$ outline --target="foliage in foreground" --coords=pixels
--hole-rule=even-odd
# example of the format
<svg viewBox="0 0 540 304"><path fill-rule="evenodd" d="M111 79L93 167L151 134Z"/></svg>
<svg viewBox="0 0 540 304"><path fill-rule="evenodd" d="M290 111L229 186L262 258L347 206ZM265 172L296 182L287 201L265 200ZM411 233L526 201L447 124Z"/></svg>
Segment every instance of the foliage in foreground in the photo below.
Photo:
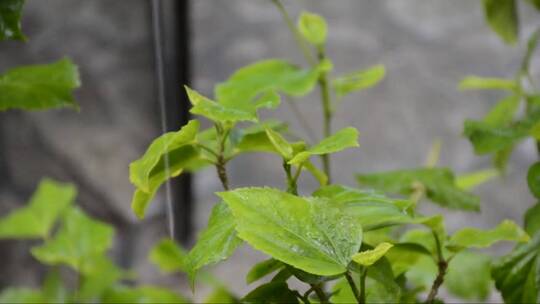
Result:
<svg viewBox="0 0 540 304"><path fill-rule="evenodd" d="M336 107L351 94L374 86L384 78L385 68L381 65L336 76L332 74L332 62L325 52L328 30L324 18L312 13L303 12L295 25L279 1L274 1L306 57L307 68L279 59L268 59L243 67L215 87L213 99L185 86L192 105L191 113L212 123L212 127L202 130L199 119L192 120L178 131L166 133L153 141L141 158L131 163L129 177L136 189L132 201L133 212L142 219L162 184L186 171L193 172L209 166L214 166L224 191L216 193L216 203L195 246L186 252L168 238L160 241L149 254L149 259L165 273L186 272L194 289L198 281L214 285L214 290L205 301L209 303L391 303L436 302L439 289L443 287L456 297L472 300L485 300L491 292L493 280L506 302L538 302L540 298L540 208L538 203L526 212L524 230L512 221L505 220L491 229L463 228L448 234L442 215L421 214L417 207L423 200L449 209L473 212L480 211L480 199L469 190L496 175L492 169L457 175L448 168L437 166L439 146L435 145L425 165L413 169L357 174L358 188L332 183L330 155L359 146L359 133L353 126L332 132L332 121ZM36 259L50 268L41 288L7 288L0 295L0 303L26 302L187 303L191 300L175 292L155 286L132 286L137 276L132 272L118 267L108 255L114 236L113 227L92 218L73 204L77 193L73 186L44 179L27 205L0 219L0 239L37 239L29 253ZM495 167L502 172L514 147L528 136L540 141L540 102L529 69L540 32L535 32L530 39L522 65L514 80L468 76L459 86L463 89L495 89L510 92L483 120L465 122L465 132L478 154L493 154ZM68 59L53 64L16 68L0 75L0 110L15 109L36 110L55 107L77 107L71 93L79 84L77 69ZM275 120L261 121L259 111L278 108L282 100L307 96L318 87L320 91L323 121L322 140L303 140L283 122ZM264 187L232 188L227 175L227 163L245 153L271 153L283 168L285 180L283 189ZM248 295L236 296L202 269L225 260L243 243L267 255L268 259L253 266L246 276L246 284L258 284ZM516 0L486 1L484 5L489 25L507 42L516 42L518 30ZM19 22L23 1L9 0L0 3L0 39L24 39ZM516 248L507 255L496 259L479 251L501 241L516 242ZM527 180L533 196L540 198L540 167L538 163L530 167ZM314 193L303 194L298 187L299 178L314 178L320 185ZM306 286L297 290L288 285L293 278ZM76 273L77 282L66 281L66 272Z"/></svg>

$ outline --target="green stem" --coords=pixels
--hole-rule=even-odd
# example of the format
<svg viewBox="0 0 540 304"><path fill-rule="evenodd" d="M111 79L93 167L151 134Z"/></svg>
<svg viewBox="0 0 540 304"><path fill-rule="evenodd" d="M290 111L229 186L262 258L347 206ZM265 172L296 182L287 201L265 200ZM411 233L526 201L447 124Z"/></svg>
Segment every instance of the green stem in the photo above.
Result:
<svg viewBox="0 0 540 304"><path fill-rule="evenodd" d="M366 302L366 281L368 268L365 268L360 275L360 298L358 302L360 304L365 304Z"/></svg>
<svg viewBox="0 0 540 304"><path fill-rule="evenodd" d="M223 130L223 126L216 124L215 126L218 137L218 149L216 159L216 165L215 165L218 177L222 185L225 190L229 190L228 176L227 174L226 165L227 161L224 157L226 140L229 134L229 130Z"/></svg>
<svg viewBox="0 0 540 304"><path fill-rule="evenodd" d="M433 283L428 296L426 303L430 304L434 303L437 294L440 287L442 286L448 265L448 261L445 260L442 253L441 243L438 237L434 231L432 231L436 243L437 255L437 259L438 273Z"/></svg>
<svg viewBox="0 0 540 304"><path fill-rule="evenodd" d="M311 283L311 287L317 295L319 299L321 304L328 304L329 302L329 301L325 293L320 285L312 284Z"/></svg>
<svg viewBox="0 0 540 304"><path fill-rule="evenodd" d="M346 279L354 295L354 296L358 303L361 303L361 297L357 287L349 271L348 270L345 274Z"/></svg>
<svg viewBox="0 0 540 304"><path fill-rule="evenodd" d="M330 136L332 131L331 130L332 114L330 90L329 88L327 72L321 72L318 82L319 84L321 96L321 100L323 111L323 133L325 138ZM328 177L328 183L331 183L331 172L330 157L327 153L321 156L323 164L323 169L325 173ZM326 55L323 45L318 48L318 58L319 62L325 59Z"/></svg>
<svg viewBox="0 0 540 304"><path fill-rule="evenodd" d="M306 42L298 31L293 21L290 17L288 13L285 9L280 0L272 0L272 1L282 15L284 20L295 39L295 40L309 65L315 66L316 62L309 47Z"/></svg>
<svg viewBox="0 0 540 304"><path fill-rule="evenodd" d="M291 164L290 166L284 158L283 163L283 167L286 174L287 190L287 192L296 195L298 195L297 184L297 174L293 177L291 169ZM301 168L299 168L300 172Z"/></svg>

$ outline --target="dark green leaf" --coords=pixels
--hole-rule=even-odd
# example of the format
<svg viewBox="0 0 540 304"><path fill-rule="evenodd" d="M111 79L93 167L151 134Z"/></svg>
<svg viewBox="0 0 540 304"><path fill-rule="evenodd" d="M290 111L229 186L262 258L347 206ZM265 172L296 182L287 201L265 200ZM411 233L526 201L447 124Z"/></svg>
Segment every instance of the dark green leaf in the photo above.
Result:
<svg viewBox="0 0 540 304"><path fill-rule="evenodd" d="M536 198L540 198L540 162L537 162L530 167L527 174L527 183L529 188L531 192Z"/></svg>
<svg viewBox="0 0 540 304"><path fill-rule="evenodd" d="M515 0L483 0L485 17L492 30L496 32L505 43L512 44L516 43L518 39L518 31L519 25L517 8L517 4Z"/></svg>
<svg viewBox="0 0 540 304"><path fill-rule="evenodd" d="M518 124L511 126L497 127L493 127L486 122L480 121L466 120L465 123L464 135L470 140L473 145L475 153L481 155L495 152L507 149L512 147L521 140L529 135L529 127L522 124Z"/></svg>
<svg viewBox="0 0 540 304"><path fill-rule="evenodd" d="M340 77L334 80L333 83L334 89L338 98L342 97L351 93L357 91L363 90L374 86L380 82L384 78L385 74L385 67L382 65L376 65L365 70L357 71Z"/></svg>
<svg viewBox="0 0 540 304"><path fill-rule="evenodd" d="M62 107L67 107L78 108L72 93L74 89L80 86L80 82L77 67L68 59L63 59L55 63L40 65L27 66L14 68L8 71L0 77L0 111L10 109L39 110Z"/></svg>
<svg viewBox="0 0 540 304"><path fill-rule="evenodd" d="M333 275L343 273L351 260L351 256L358 251L362 240L362 233L361 226L351 217L321 198L302 198L281 191L268 188L243 188L232 191L218 193L231 209L234 216L239 237L255 248L279 260L310 273L320 275Z"/></svg>
<svg viewBox="0 0 540 304"><path fill-rule="evenodd" d="M48 240L42 245L32 248L31 252L34 257L44 264L53 265L65 264L82 273L86 273L91 272L97 257L103 255L107 249L111 246L114 231L112 227L104 223L92 219L83 213L80 209L73 207L66 215L60 230L56 233L54 237Z"/></svg>
<svg viewBox="0 0 540 304"><path fill-rule="evenodd" d="M317 45L322 45L326 42L327 34L327 26L326 22L322 16L312 13L306 12L302 12L299 18L297 27L299 32L306 40L312 44Z"/></svg>
<svg viewBox="0 0 540 304"><path fill-rule="evenodd" d="M24 0L2 0L0 3L0 41L9 39L16 40L26 40L26 38L21 31L21 14L24 4Z"/></svg>
<svg viewBox="0 0 540 304"><path fill-rule="evenodd" d="M160 242L153 247L149 255L149 260L154 264L158 266L160 270L166 273L181 271L186 271L186 258L187 254L174 240L166 238L161 240Z"/></svg>
<svg viewBox="0 0 540 304"><path fill-rule="evenodd" d="M449 169L443 168L419 168L421 169L400 170L378 173L356 175L359 183L382 191L405 195L411 195L415 189L413 184L420 183L426 188L426 196L432 201L444 207L469 211L479 211L479 198L469 193L464 191L457 186L455 178L453 174Z"/></svg>
<svg viewBox="0 0 540 304"><path fill-rule="evenodd" d="M289 303L299 303L295 293L288 287L287 283L283 282L271 282L260 286L250 292L242 299L242 303L250 303L257 304L266 303L270 304Z"/></svg>
<svg viewBox="0 0 540 304"><path fill-rule="evenodd" d="M187 257L186 264L188 268L188 273L193 284L196 273L199 269L207 265L217 263L229 257L242 242L236 235L234 219L229 208L225 203L222 202L214 206L208 222L208 226L201 233L197 241L196 245L192 248Z"/></svg>
<svg viewBox="0 0 540 304"><path fill-rule="evenodd" d="M59 183L49 179L43 179L40 183L36 191L31 198L28 206L16 210L12 212L5 217L0 219L0 239L9 238L46 238L59 217L75 199L76 195L76 190L72 185Z"/></svg>
<svg viewBox="0 0 540 304"><path fill-rule="evenodd" d="M252 283L262 278L267 275L272 273L284 267L283 263L277 260L271 258L262 262L258 263L251 268L246 277L247 284Z"/></svg>
<svg viewBox="0 0 540 304"><path fill-rule="evenodd" d="M123 287L116 287L108 291L102 299L102 303L109 303L113 304L120 303L189 303L189 301L180 295L172 291L160 287L146 286L140 286L135 288Z"/></svg>
<svg viewBox="0 0 540 304"><path fill-rule="evenodd" d="M501 292L502 296L506 303L537 303L540 299L540 284L538 284L538 278L540 278L540 267L538 266L540 262L540 233L537 233L529 243L517 246L511 253L496 260L492 263L491 274L495 282L496 288Z"/></svg>
<svg viewBox="0 0 540 304"><path fill-rule="evenodd" d="M539 230L540 232L540 203L536 203L536 204L527 210L525 214L525 228L526 232L530 235L535 235Z"/></svg>
<svg viewBox="0 0 540 304"><path fill-rule="evenodd" d="M540 0L526 0L530 3L535 7L536 7L537 10L540 10Z"/></svg>

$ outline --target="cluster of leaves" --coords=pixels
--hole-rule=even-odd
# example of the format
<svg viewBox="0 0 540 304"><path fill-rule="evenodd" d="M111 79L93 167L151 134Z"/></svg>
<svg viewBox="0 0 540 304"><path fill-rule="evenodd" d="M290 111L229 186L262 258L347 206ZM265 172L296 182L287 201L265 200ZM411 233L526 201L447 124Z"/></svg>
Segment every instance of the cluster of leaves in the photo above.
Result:
<svg viewBox="0 0 540 304"><path fill-rule="evenodd" d="M531 71L531 62L540 39L540 29L536 29L529 37L521 64L513 79L471 76L466 77L460 84L460 89L500 90L508 94L495 104L482 120L466 120L464 134L472 143L475 153L481 155L492 154L494 166L499 170L504 172L511 154L518 143L530 138L536 142L536 148L540 150L540 92L536 88ZM540 299L540 205L538 202L526 211L524 218L525 231L532 237L531 242L519 245L509 254L492 262L491 274L498 289L506 302L539 303ZM514 44L519 40L519 22L517 6L517 0L492 1L485 0L484 4L487 22L505 43ZM530 191L536 199L540 199L540 163L536 162L528 170L527 181ZM540 2L532 0L528 2L540 11Z"/></svg>

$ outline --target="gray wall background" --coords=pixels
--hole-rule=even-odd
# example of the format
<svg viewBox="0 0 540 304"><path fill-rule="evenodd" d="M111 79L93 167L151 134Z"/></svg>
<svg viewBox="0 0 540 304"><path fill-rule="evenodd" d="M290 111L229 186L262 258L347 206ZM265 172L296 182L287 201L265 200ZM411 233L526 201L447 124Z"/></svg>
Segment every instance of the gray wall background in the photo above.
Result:
<svg viewBox="0 0 540 304"><path fill-rule="evenodd" d="M142 223L135 220L129 208L132 190L127 177L127 164L140 156L152 138L160 134L160 119L155 87L149 2L141 0L106 1L58 0L41 1L28 0L23 25L30 40L26 44L7 42L0 49L0 72L16 65L47 62L69 55L80 67L83 85L76 95L81 107L81 113L63 110L34 113L9 112L0 114L0 173L0 214L4 214L24 202L42 175L76 183L80 190L80 203L93 214L114 223L119 229L115 255L122 264L134 267L141 275L141 281L176 286L180 283L185 287L184 278L162 276L145 260L148 250L166 231L162 198L155 204L150 217ZM337 112L334 130L350 125L360 129L362 148L344 151L334 157L334 181L354 186L354 173L421 166L434 139L442 140L443 146L440 163L462 173L490 166L490 159L473 155L470 144L461 136L463 119L481 117L501 95L495 92L458 92L455 86L467 74L511 77L519 64L524 46L506 47L484 24L480 1L368 0L292 0L284 1L292 16L296 16L303 9L319 13L327 18L329 25L328 54L334 61L336 75L382 63L387 67L387 77L378 87L348 97ZM263 58L285 58L303 64L303 60L279 14L269 1L257 0L192 0L192 65L193 87L210 96L213 86L241 66ZM449 216L448 224L452 230L465 224L489 228L505 218L520 221L524 210L533 202L524 183L526 168L537 158L532 143L525 143L514 153L508 176L480 187L476 192L482 199L482 215L450 212L425 205L426 212L443 212ZM229 167L232 186L263 185L283 187L281 165L276 157L255 153L232 162ZM39 266L25 253L30 244L3 241L0 245L0 284L35 284L39 278ZM220 186L213 170L204 170L195 176L195 223L197 230L203 228ZM228 262L213 268L216 275L240 292L248 290L242 280L251 263L262 260L263 256L244 246ZM320 128L319 96L315 93L297 103L316 129ZM523 38L540 24L530 7L522 6ZM276 112L265 114L290 122L292 128L300 128L285 102ZM315 183L307 177L302 183L304 194L314 189ZM537 55L532 65L538 67ZM198 295L207 291L202 287Z"/></svg>

